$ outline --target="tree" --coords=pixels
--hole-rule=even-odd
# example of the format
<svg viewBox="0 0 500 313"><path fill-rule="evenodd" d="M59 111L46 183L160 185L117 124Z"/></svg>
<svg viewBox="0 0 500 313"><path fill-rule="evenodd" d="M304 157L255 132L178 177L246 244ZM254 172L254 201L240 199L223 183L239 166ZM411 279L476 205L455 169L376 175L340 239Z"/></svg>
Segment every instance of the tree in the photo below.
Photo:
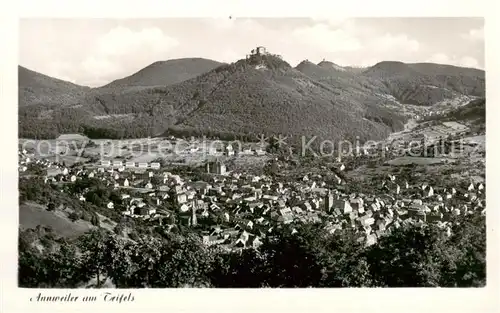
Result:
<svg viewBox="0 0 500 313"><path fill-rule="evenodd" d="M70 214L69 212L68 218L73 222L77 221L80 217L80 215L79 214L75 212L71 212Z"/></svg>
<svg viewBox="0 0 500 313"><path fill-rule="evenodd" d="M266 264L262 254L255 250L251 249L246 249L240 252L230 252L230 253L219 251L215 255L213 263L213 269L210 273L211 279L211 283L214 287L221 288L259 288L265 285Z"/></svg>
<svg viewBox="0 0 500 313"><path fill-rule="evenodd" d="M373 246L367 252L367 258L374 281L377 286L388 287L435 287L440 286L443 265L452 263L451 259L453 254L448 253L449 248L446 242L446 236L443 231L432 225L426 227L422 227L409 225L395 230L388 236L381 238L378 244Z"/></svg>
<svg viewBox="0 0 500 313"><path fill-rule="evenodd" d="M189 235L185 237L174 237L170 242L164 242L161 247L159 263L153 267L151 279L151 286L163 288L170 287L205 287L209 285L210 281L213 262L213 255L209 249L201 244L199 239Z"/></svg>
<svg viewBox="0 0 500 313"><path fill-rule="evenodd" d="M42 262L43 266L46 270L46 275L49 286L63 288L76 288L80 283L88 281L90 277L86 271L82 271L83 267L81 259L77 257L75 246L66 242L61 244L57 252L50 253L44 257Z"/></svg>
<svg viewBox="0 0 500 313"><path fill-rule="evenodd" d="M120 239L115 236L111 236L105 243L106 250L105 259L110 261L106 264L108 276L117 288L138 287L133 285L132 281L132 275L137 265L133 263L133 256L138 253L138 249L137 244Z"/></svg>
<svg viewBox="0 0 500 313"><path fill-rule="evenodd" d="M34 288L39 287L43 284L46 276L44 273L44 268L41 256L35 250L23 245L20 238L19 244L18 267L18 281L20 287L30 288Z"/></svg>
<svg viewBox="0 0 500 313"><path fill-rule="evenodd" d="M443 275L442 285L452 287L483 287L486 283L486 220L485 216L476 214L458 217L452 228L452 235L449 239L448 245L454 253L455 261L450 270L446 271Z"/></svg>
<svg viewBox="0 0 500 313"><path fill-rule="evenodd" d="M357 241L358 236L353 230L346 230L340 231L338 230L332 235L327 236L324 244L324 248L319 247L318 251L322 255L320 259L323 263L323 277L320 283L320 287L369 287L373 285L372 277L369 268L368 262L364 254L365 250L363 243Z"/></svg>
<svg viewBox="0 0 500 313"><path fill-rule="evenodd" d="M157 268L160 264L159 263L162 249L164 244L161 239L148 237L149 238L142 237L138 237L135 251L130 255L132 267L130 270L130 277L128 280L128 287L142 288L147 287L153 287L152 282L151 281L155 279Z"/></svg>
<svg viewBox="0 0 500 313"><path fill-rule="evenodd" d="M90 221L92 225L99 227L100 225L100 220L98 215L96 215L98 214L94 212L91 215L91 217Z"/></svg>
<svg viewBox="0 0 500 313"><path fill-rule="evenodd" d="M50 211L54 211L55 209L55 204L53 202L49 202L49 204L47 206L47 210Z"/></svg>
<svg viewBox="0 0 500 313"><path fill-rule="evenodd" d="M301 227L299 231L300 235L291 234L290 229L286 228L279 231L276 237L267 239L260 249L266 266L263 275L265 285L272 287L307 287L318 286L322 280L324 260L322 260L321 247L324 242L324 237L326 234L323 230L312 226Z"/></svg>
<svg viewBox="0 0 500 313"><path fill-rule="evenodd" d="M97 230L92 230L80 237L78 244L82 254L82 268L85 269L87 275L96 277L97 281L97 288L101 287L101 278L106 275L109 268L108 265L112 260L109 259L109 254L107 250L106 243L109 237L101 228Z"/></svg>
<svg viewBox="0 0 500 313"><path fill-rule="evenodd" d="M37 231L29 230L19 233L19 239L18 280L21 287L37 288L44 287L75 288L81 283L89 279L81 269L81 264L74 245L64 240L53 238L52 243L53 249L45 245L44 252L40 251L31 244L44 237L43 231L40 227Z"/></svg>

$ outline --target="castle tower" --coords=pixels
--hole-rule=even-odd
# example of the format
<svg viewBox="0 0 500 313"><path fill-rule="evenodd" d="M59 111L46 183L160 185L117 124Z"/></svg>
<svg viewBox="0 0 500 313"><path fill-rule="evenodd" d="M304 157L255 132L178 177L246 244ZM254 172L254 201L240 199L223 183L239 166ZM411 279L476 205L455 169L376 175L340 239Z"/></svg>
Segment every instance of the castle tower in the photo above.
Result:
<svg viewBox="0 0 500 313"><path fill-rule="evenodd" d="M332 196L331 191L329 190L327 195L326 195L324 203L325 207L324 208L326 212L329 212L331 209L333 205L333 200L334 202L333 195Z"/></svg>
<svg viewBox="0 0 500 313"><path fill-rule="evenodd" d="M198 201L199 200L195 199L192 206L192 213L191 224L192 226L196 226L197 225L197 221L196 212L198 208Z"/></svg>

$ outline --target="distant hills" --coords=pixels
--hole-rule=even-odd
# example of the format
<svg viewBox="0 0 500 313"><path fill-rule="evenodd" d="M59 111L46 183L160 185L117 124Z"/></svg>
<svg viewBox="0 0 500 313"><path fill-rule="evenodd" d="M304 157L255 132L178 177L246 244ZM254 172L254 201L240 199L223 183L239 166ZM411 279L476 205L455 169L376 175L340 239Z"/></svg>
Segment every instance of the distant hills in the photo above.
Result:
<svg viewBox="0 0 500 313"><path fill-rule="evenodd" d="M485 75L484 71L476 69L428 63L419 63L407 64L400 62L381 62L363 71L361 75L375 79L383 83L385 87L381 91L393 96L400 102L408 104L423 105L431 105L442 100L457 97L464 94L476 97L485 97Z"/></svg>
<svg viewBox="0 0 500 313"><path fill-rule="evenodd" d="M472 127L478 129L485 129L486 119L486 98L480 98L471 101L465 105L454 109L447 112L443 114L430 116L425 120L449 121L454 121L466 124Z"/></svg>
<svg viewBox="0 0 500 313"><path fill-rule="evenodd" d="M401 128L406 118L395 107L407 105L431 105L443 99L466 94L476 97L484 96L484 71L434 64L407 64L399 62L382 62L365 69L342 67L327 61L316 64L304 60L294 68L276 54L255 55L228 65L205 59L179 59L154 63L134 74L99 88L83 87L59 80L19 67L19 136L30 138L54 138L63 133L85 133L88 137L127 138L154 136L163 134L194 135L205 135L229 138L254 138L259 134L281 134L295 137L303 135L333 140L358 138L362 140L379 139Z"/></svg>
<svg viewBox="0 0 500 313"><path fill-rule="evenodd" d="M223 64L219 62L202 58L183 58L164 61L159 61L152 64L132 75L121 79L116 80L105 86L102 88L115 88L137 86L165 86L181 82L195 77L211 70Z"/></svg>
<svg viewBox="0 0 500 313"><path fill-rule="evenodd" d="M41 74L23 67L18 66L19 106L28 106L36 104L61 105L69 105L78 103L80 97L84 95L91 88L78 85Z"/></svg>

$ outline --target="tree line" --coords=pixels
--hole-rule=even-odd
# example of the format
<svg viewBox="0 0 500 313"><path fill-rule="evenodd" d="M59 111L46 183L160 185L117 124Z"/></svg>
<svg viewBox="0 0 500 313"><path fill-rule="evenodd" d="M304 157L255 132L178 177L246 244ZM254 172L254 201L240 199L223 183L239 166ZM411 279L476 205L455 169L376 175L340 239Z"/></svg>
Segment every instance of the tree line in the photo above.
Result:
<svg viewBox="0 0 500 313"><path fill-rule="evenodd" d="M197 235L165 234L161 236L140 236L133 241L116 236L101 229L88 232L75 240L61 239L53 247L42 252L36 246L25 231L20 233L19 244L19 287L71 288L87 285L90 280L95 282L94 287L101 287L106 279L119 288L215 287L220 288L303 287L480 287L486 284L486 248L485 217L480 215L461 216L453 225L451 237L435 225L419 226L409 225L393 230L390 234L379 239L377 244L366 247L352 230L342 230L331 234L324 229L313 225L296 226L298 233L292 234L289 227L278 228L275 234L266 238L259 248L228 252L216 246L204 246Z"/></svg>

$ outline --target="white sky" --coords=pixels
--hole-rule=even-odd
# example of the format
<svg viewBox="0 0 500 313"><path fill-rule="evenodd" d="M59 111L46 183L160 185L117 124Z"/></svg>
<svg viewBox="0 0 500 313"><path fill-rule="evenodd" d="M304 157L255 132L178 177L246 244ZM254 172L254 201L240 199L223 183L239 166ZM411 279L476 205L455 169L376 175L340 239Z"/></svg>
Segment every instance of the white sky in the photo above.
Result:
<svg viewBox="0 0 500 313"><path fill-rule="evenodd" d="M224 62L233 62L244 57L254 47L260 45L267 47L270 52L279 54L293 66L305 59L317 63L324 59L342 65L370 66L380 61L431 62L479 68L484 69L484 20L479 18L395 18L317 19L297 18L215 19L193 18L139 19L21 19L19 26L19 63L23 66L50 76L93 87L104 85L115 79L125 77L156 61L188 57L202 57Z"/></svg>

